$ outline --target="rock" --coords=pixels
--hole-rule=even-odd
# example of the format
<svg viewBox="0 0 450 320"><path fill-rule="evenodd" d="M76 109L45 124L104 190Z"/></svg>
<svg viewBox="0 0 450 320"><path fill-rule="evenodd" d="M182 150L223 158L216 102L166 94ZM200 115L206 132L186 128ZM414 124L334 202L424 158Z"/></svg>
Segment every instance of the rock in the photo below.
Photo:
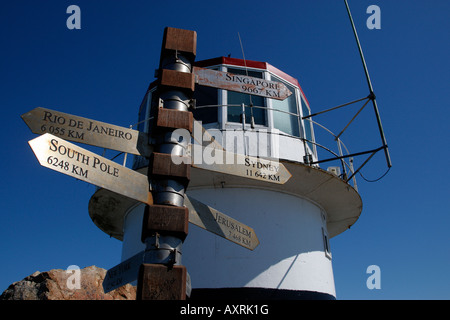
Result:
<svg viewBox="0 0 450 320"><path fill-rule="evenodd" d="M102 285L103 280L106 274L106 270L95 266L91 266L83 269L69 271L58 269L54 269L47 272L36 272L20 281L11 284L0 296L0 300L136 300L136 287L128 284L105 294Z"/></svg>

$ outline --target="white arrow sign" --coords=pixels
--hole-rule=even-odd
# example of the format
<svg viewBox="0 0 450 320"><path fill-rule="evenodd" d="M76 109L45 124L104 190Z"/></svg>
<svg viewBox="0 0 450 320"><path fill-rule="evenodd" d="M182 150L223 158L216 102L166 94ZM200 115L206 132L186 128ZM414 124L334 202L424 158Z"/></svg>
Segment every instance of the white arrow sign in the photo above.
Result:
<svg viewBox="0 0 450 320"><path fill-rule="evenodd" d="M108 270L103 281L103 288L105 293L109 292L120 287L137 279L140 265L144 263L145 251L142 251L130 258L122 262L116 266Z"/></svg>
<svg viewBox="0 0 450 320"><path fill-rule="evenodd" d="M30 145L40 164L45 167L76 178L148 204L153 204L153 199L149 189L148 178L142 174L122 166L114 162L66 141L48 133L29 141Z"/></svg>
<svg viewBox="0 0 450 320"><path fill-rule="evenodd" d="M145 249L132 257L124 261L112 268L108 270L103 281L103 289L105 294L120 287L127 284L137 280L139 269L141 264L145 263L145 258L146 254ZM191 280L189 273L187 273L186 286L186 295L189 297L192 291Z"/></svg>
<svg viewBox="0 0 450 320"><path fill-rule="evenodd" d="M259 241L254 230L242 223L224 214L219 211L204 204L190 196L185 196L185 205L189 210L189 222L224 238L248 249L253 250L259 245Z"/></svg>
<svg viewBox="0 0 450 320"><path fill-rule="evenodd" d="M213 147L203 147L197 144L190 145L191 159L191 165L197 168L233 175L239 176L251 179L278 184L285 184L292 176L283 164L277 161L238 154L230 152Z"/></svg>
<svg viewBox="0 0 450 320"><path fill-rule="evenodd" d="M138 131L93 120L69 114L44 108L38 107L22 115L22 118L34 134L42 134L49 133L67 140L124 152L148 157L151 152L147 139L147 135Z"/></svg>
<svg viewBox="0 0 450 320"><path fill-rule="evenodd" d="M231 73L196 67L195 66L193 71L196 76L196 82L200 85L223 89L233 91L275 99L279 100L283 100L290 96L293 93L281 82L267 80L243 75L236 75Z"/></svg>

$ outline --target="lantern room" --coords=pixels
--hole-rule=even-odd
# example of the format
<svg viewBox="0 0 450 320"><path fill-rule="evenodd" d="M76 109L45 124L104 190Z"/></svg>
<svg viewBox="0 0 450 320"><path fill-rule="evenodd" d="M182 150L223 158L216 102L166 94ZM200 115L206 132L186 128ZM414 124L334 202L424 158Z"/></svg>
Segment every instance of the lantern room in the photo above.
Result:
<svg viewBox="0 0 450 320"><path fill-rule="evenodd" d="M196 85L194 96L195 100L195 107L191 109L194 116L215 140L228 151L236 153L275 159L281 159L299 162L311 162L317 160L317 153L312 122L308 119L302 120L303 117L311 114L308 101L298 81L294 78L266 62L259 62L226 57L221 57L196 62L197 67L205 68L229 73L235 75L241 75L283 83L291 93L286 99L281 100L207 86ZM149 121L145 120L151 118L152 94L156 89L156 83L152 83L144 98L139 111L139 131L149 132ZM142 166L137 159L139 163L135 163L135 169Z"/></svg>

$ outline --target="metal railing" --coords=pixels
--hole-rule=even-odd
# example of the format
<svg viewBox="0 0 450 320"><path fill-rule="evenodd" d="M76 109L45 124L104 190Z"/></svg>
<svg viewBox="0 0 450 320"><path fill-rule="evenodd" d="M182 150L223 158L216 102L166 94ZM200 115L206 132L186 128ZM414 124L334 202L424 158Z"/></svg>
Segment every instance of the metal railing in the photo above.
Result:
<svg viewBox="0 0 450 320"><path fill-rule="evenodd" d="M342 173L339 177L349 184L350 179L353 186L357 190L357 185L353 163L353 157L340 137L321 124L309 118L302 118L300 114L269 107L252 105L238 104L232 104L228 105L210 105L198 106L194 109L227 107L242 107L241 112L241 121L243 125L243 130L245 130L244 124L248 124L252 125L253 121L251 119L249 123L245 122L246 118L246 108L256 108L268 110L285 114L296 117L298 122L298 126L299 132L303 132L302 120L309 121L314 125L323 129L333 137L337 144L337 152L315 141L315 139L311 140L306 139L305 137L292 135L284 132L280 132L279 135L291 137L292 138L302 140L304 147L305 155L310 155L307 144L310 143L315 146L331 154L334 157L323 161L317 160L305 164L313 165L323 162L335 160L339 161L342 169ZM317 151L311 149L311 152L316 154L317 158ZM349 158L348 164L344 159ZM343 148L346 152L344 155ZM357 101L364 100L362 99Z"/></svg>

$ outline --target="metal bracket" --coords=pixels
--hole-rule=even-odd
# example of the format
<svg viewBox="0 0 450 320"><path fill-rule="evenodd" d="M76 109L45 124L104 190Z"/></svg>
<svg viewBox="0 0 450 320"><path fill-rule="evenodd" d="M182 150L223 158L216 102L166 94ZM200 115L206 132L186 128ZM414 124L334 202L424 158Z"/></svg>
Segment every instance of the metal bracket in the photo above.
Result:
<svg viewBox="0 0 450 320"><path fill-rule="evenodd" d="M181 264L181 259L182 251L181 253L182 242L180 239L170 236L163 236L156 232L155 235L146 239L146 247L143 260L144 260L144 263L159 264L163 264L168 266L179 265Z"/></svg>
<svg viewBox="0 0 450 320"><path fill-rule="evenodd" d="M305 155L303 158L305 159L303 159L305 164L308 165L314 164L313 163L312 155L310 154Z"/></svg>
<svg viewBox="0 0 450 320"><path fill-rule="evenodd" d="M191 99L189 102L189 109L191 109L195 110L197 106L197 102L196 99Z"/></svg>
<svg viewBox="0 0 450 320"><path fill-rule="evenodd" d="M155 237L155 241L154 244L151 245L157 249L159 249L160 245L159 247L159 237L160 237L159 233L156 233Z"/></svg>

